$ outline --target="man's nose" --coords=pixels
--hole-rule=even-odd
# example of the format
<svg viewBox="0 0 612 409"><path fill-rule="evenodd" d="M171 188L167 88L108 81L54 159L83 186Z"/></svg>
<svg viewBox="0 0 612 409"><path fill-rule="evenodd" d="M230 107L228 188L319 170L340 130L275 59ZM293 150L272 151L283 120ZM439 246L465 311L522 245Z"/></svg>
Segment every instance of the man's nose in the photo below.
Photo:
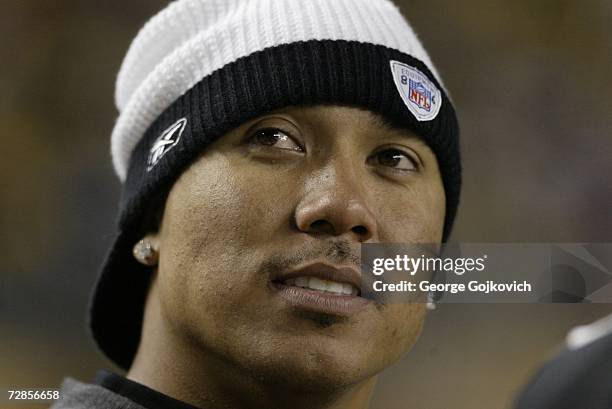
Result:
<svg viewBox="0 0 612 409"><path fill-rule="evenodd" d="M295 222L300 231L314 235L352 236L348 239L363 242L377 236L377 224L374 216L364 198L362 183L354 172L346 171L340 171L331 166L309 181L306 193L298 205L295 212Z"/></svg>

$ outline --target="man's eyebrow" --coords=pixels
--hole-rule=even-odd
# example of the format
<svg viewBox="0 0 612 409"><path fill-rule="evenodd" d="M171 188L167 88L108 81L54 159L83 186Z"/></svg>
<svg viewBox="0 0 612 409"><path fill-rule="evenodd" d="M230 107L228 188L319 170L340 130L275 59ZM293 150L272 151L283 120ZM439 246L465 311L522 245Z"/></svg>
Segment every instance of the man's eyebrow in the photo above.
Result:
<svg viewBox="0 0 612 409"><path fill-rule="evenodd" d="M394 133L399 134L411 139L415 139L425 143L424 138L416 133L410 129L397 123L386 117L379 114L373 114L373 124Z"/></svg>

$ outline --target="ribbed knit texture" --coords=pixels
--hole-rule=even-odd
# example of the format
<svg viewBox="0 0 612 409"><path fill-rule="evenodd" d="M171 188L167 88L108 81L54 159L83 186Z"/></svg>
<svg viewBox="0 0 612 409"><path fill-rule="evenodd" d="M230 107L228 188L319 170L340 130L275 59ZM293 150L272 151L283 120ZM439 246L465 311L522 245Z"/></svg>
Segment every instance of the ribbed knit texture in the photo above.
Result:
<svg viewBox="0 0 612 409"><path fill-rule="evenodd" d="M240 58L261 50L283 44L312 40L340 40L355 41L386 46L412 56L424 62L438 78L434 67L414 32L391 2L386 0L181 0L172 4L149 21L134 40L121 67L116 86L116 104L121 113L113 130L111 149L115 169L121 180L125 179L131 152L152 122L173 102L199 81L216 70Z"/></svg>

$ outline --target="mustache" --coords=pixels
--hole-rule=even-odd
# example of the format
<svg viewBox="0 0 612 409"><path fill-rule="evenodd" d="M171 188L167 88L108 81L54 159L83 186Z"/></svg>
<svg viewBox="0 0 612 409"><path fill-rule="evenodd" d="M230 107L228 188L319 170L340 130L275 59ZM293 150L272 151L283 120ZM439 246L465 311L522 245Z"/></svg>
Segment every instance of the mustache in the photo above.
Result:
<svg viewBox="0 0 612 409"><path fill-rule="evenodd" d="M358 246L342 239L335 239L316 245L313 247L300 248L289 254L286 253L273 255L263 262L262 271L269 273L285 271L290 268L297 265L306 264L310 261L323 260L339 264L351 264L357 269L359 269L360 263L360 250Z"/></svg>

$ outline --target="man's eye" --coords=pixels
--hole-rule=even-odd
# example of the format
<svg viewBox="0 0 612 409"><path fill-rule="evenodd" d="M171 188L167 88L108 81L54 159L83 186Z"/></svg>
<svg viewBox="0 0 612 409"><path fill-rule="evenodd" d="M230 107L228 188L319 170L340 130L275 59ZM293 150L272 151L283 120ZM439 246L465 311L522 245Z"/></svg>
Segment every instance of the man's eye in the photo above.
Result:
<svg viewBox="0 0 612 409"><path fill-rule="evenodd" d="M280 129L272 128L257 130L254 135L249 139L252 144L267 146L285 150L298 151L303 151L302 147L296 143L293 139Z"/></svg>
<svg viewBox="0 0 612 409"><path fill-rule="evenodd" d="M367 160L372 164L379 165L405 171L414 171L418 170L415 160L408 154L398 149L386 149L376 153Z"/></svg>

